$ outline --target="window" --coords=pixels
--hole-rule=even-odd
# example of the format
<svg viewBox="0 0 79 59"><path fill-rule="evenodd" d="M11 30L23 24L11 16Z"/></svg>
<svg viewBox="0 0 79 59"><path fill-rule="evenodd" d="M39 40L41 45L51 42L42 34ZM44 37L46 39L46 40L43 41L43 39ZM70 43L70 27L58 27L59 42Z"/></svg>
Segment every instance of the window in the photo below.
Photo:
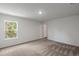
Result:
<svg viewBox="0 0 79 59"><path fill-rule="evenodd" d="M5 22L4 28L5 26L5 37L6 39L10 39L17 38L18 25L16 21L5 21L4 24Z"/></svg>

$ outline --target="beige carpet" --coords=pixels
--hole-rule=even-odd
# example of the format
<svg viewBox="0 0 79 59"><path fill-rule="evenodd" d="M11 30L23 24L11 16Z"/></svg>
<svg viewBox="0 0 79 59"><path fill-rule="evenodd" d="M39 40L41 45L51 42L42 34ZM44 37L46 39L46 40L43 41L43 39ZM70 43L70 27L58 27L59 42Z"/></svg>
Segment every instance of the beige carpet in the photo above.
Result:
<svg viewBox="0 0 79 59"><path fill-rule="evenodd" d="M0 56L70 56L68 55L72 56L76 56L74 55L79 56L79 48L77 47L78 48L68 45L62 44L56 43L56 42L44 39L38 39L40 40L36 40L28 43L23 44L10 47L1 49L0 52Z"/></svg>

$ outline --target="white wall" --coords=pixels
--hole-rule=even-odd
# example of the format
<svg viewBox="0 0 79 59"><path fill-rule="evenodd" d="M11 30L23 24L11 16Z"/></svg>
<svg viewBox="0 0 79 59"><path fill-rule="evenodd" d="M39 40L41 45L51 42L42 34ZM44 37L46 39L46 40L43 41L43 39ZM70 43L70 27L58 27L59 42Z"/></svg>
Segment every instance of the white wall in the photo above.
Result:
<svg viewBox="0 0 79 59"><path fill-rule="evenodd" d="M79 15L75 15L77 16L73 16L64 18L51 20L47 22L48 26L48 37L51 41L52 40L65 43L67 44L76 45L74 46L79 46Z"/></svg>
<svg viewBox="0 0 79 59"><path fill-rule="evenodd" d="M38 39L40 38L40 22L34 21L29 19L25 19L21 18L8 15L0 14L0 48L9 46L14 45L16 44L25 42ZM4 20L14 20L18 22L18 39L15 39L5 40L4 33Z"/></svg>

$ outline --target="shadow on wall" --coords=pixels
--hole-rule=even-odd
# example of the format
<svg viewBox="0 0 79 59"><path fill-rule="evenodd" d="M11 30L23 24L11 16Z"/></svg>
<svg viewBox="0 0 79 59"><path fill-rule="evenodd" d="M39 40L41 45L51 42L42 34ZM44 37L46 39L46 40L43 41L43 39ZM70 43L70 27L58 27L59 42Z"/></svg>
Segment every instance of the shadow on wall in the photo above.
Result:
<svg viewBox="0 0 79 59"><path fill-rule="evenodd" d="M55 29L53 33L55 34L53 34L54 36L54 40L57 41L70 44L75 44L76 42L76 40L79 40L75 37L74 36L74 35L78 35L76 36L79 37L78 32L74 31L73 32L71 31L65 31L57 30ZM77 39L73 41L72 39Z"/></svg>

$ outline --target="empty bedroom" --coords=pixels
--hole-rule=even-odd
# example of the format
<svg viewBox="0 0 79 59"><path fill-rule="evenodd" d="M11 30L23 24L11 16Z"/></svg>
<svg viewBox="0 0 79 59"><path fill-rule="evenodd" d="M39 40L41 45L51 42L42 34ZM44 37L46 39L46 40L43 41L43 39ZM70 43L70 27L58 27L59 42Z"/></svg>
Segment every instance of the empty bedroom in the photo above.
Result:
<svg viewBox="0 0 79 59"><path fill-rule="evenodd" d="M79 4L77 3L0 3L0 56L79 56Z"/></svg>

